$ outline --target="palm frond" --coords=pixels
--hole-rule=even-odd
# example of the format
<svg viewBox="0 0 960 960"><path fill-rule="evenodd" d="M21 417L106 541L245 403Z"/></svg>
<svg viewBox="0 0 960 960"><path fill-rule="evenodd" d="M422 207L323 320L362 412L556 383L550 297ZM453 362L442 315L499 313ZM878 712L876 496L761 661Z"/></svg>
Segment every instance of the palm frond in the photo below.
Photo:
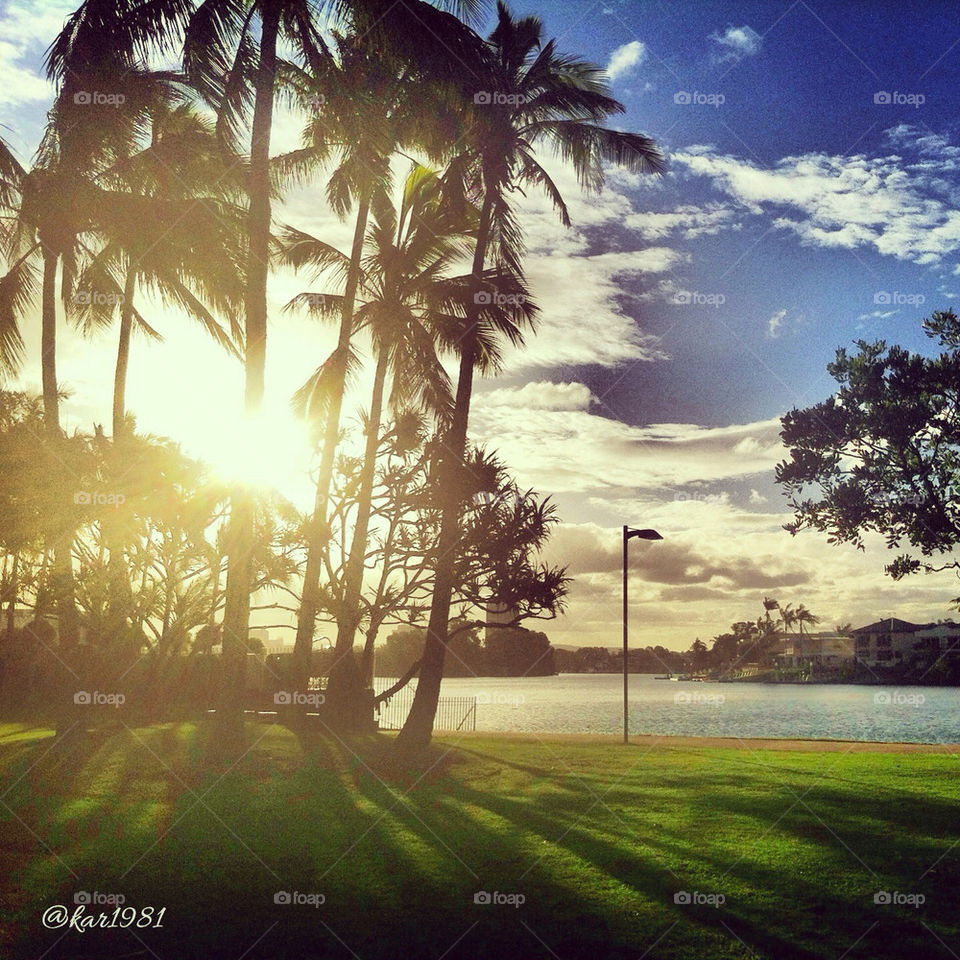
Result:
<svg viewBox="0 0 960 960"><path fill-rule="evenodd" d="M284 226L276 237L275 244L276 256L279 263L299 269L310 265L320 271L333 268L345 274L350 262L350 258L334 247L310 234L290 226Z"/></svg>
<svg viewBox="0 0 960 960"><path fill-rule="evenodd" d="M342 388L344 382L349 383L353 381L362 364L354 349L349 347L344 351L336 348L324 362L295 393L291 400L291 406L296 416L309 422L317 427L324 423L332 396Z"/></svg>
<svg viewBox="0 0 960 960"><path fill-rule="evenodd" d="M30 250L14 263L0 281L0 373L13 377L19 370L23 357L24 344L19 327L19 320L26 308L36 302L39 290L39 268L34 250Z"/></svg>

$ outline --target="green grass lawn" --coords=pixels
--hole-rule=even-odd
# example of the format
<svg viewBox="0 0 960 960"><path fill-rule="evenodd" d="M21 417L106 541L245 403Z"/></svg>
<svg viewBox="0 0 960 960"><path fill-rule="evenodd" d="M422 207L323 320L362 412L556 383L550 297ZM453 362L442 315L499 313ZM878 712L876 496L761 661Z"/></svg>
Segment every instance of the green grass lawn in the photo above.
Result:
<svg viewBox="0 0 960 960"><path fill-rule="evenodd" d="M427 774L392 766L388 736L362 742L363 760L335 740L303 743L281 726L249 726L251 749L232 770L204 767L198 726L181 723L98 731L66 752L54 748L50 730L0 724L0 907L4 919L0 957L313 958L566 958L903 957L960 956L960 816L958 760L950 754L810 752L476 737L438 737ZM124 896L124 906L166 908L161 929L45 930L40 917L54 903L73 909L76 892ZM874 903L878 891L926 897L920 905ZM275 904L277 892L324 896L323 904ZM474 903L479 891L522 896L523 903ZM86 913L113 915L112 905L87 906ZM675 903L681 891L700 903Z"/></svg>

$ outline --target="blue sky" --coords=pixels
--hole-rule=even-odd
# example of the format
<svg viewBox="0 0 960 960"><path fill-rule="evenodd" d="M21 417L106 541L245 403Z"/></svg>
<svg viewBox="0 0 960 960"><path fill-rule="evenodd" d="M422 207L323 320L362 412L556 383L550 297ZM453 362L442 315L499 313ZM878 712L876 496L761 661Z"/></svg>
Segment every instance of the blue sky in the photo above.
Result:
<svg viewBox="0 0 960 960"><path fill-rule="evenodd" d="M764 418L831 388L824 368L835 346L858 337L892 337L921 349L926 346L917 321L929 309L948 305L956 297L959 232L956 223L929 264L921 253L880 253L869 236L887 231L913 202L938 203L939 211L917 221L916 233L946 219L958 199L957 152L940 148L958 142L956 41L960 31L958 7L949 5L783 3L633 3L521 4L515 9L541 13L549 33L602 64L611 64L614 50L641 45L614 79L614 91L628 109L621 126L653 134L673 157L669 181L661 188L639 189L634 195L639 209L667 211L690 205L703 213L714 203L731 215L714 234L669 241L691 257L675 275L694 291L723 296L723 304L684 310L655 302L644 305L638 318L643 329L656 333L672 359L632 373L611 398L617 415L635 423L693 416L701 423ZM890 189L877 191L888 216L871 225L859 241L797 235L799 229L774 225L781 218L814 225L819 211L829 234L840 233L847 203L853 207L871 172L886 179ZM824 181L802 207L771 201L779 186L789 198L788 174L801 164L787 158L816 158L812 175ZM705 158L731 157L727 170L745 181L737 191L723 174L699 175L682 159L693 147L703 148ZM873 301L882 292L924 296L924 305L882 306ZM898 191L889 179L923 162L931 167L924 184L915 176ZM674 103L679 91L724 97L719 106ZM879 92L923 95L922 105L874 103ZM781 184L749 183L751 171L782 171ZM829 192L847 174L846 190L831 199ZM762 210L748 212L744 200L756 199ZM598 247L610 241L606 231L595 239ZM594 372L586 374L598 388L603 379Z"/></svg>
<svg viewBox="0 0 960 960"><path fill-rule="evenodd" d="M544 198L531 194L519 204L528 242L527 273L542 310L541 329L525 351L510 353L503 376L480 384L471 426L474 438L500 451L522 482L554 497L565 520L549 551L576 575L568 616L547 629L556 642L616 644L619 630L619 525L657 526L666 540L635 547L632 577L637 642L681 647L759 612L763 595L809 606L829 625L895 614L918 621L946 616L957 584L940 576L894 584L881 571L890 558L880 540L869 540L867 552L831 547L813 533L793 539L780 528L790 517L772 480L773 467L784 455L778 439L780 415L826 397L832 384L824 369L838 346L880 337L929 352L919 321L933 310L955 305L960 283L960 117L957 107L960 8L950 4L615 2L544 3L513 3L515 13L537 13L561 50L578 53L609 69L615 94L628 108L616 126L653 135L668 155L669 173L660 181L611 170L601 196L582 196L569 172L551 166L569 203L574 227L564 231ZM142 426L202 449L228 436L241 388L240 370L175 316L164 316L164 345L135 344L129 398ZM40 57L71 3L0 3L0 111L26 157L35 141L50 92L38 75ZM267 390L279 418L290 394L330 349L329 334L279 310L291 295L310 286L301 278L281 272L271 278ZM112 340L89 343L64 330L61 375L75 393L70 410L77 426L108 420ZM346 247L351 225L338 223L315 187L293 193L275 215ZM279 111L274 152L295 146L300 120ZM188 384L179 403L155 388L158 382ZM26 385L39 385L35 351L22 376Z"/></svg>

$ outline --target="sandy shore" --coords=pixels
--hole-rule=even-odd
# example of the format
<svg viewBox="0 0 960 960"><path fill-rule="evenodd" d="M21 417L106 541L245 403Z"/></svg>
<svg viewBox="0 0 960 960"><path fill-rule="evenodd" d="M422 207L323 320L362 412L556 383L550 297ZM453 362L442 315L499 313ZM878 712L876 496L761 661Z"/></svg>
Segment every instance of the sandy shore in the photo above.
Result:
<svg viewBox="0 0 960 960"><path fill-rule="evenodd" d="M960 744L938 744L899 742L873 742L819 739L783 739L638 735L629 737L632 746L648 747L652 746L683 749L718 748L738 750L771 750L809 752L840 752L909 753L955 754L960 753ZM508 740L533 743L576 743L602 745L620 744L623 738L617 735L476 731L475 732L437 733L435 739L478 740Z"/></svg>

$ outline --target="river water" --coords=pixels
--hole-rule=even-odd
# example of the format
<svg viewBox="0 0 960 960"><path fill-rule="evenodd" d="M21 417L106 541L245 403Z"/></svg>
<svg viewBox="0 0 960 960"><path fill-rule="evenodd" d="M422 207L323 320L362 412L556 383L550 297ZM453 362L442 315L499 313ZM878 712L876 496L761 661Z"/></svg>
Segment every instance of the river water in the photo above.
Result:
<svg viewBox="0 0 960 960"><path fill-rule="evenodd" d="M960 688L738 683L700 683L657 680L651 675L630 675L629 724L630 733L730 737L804 738L949 743L960 742ZM563 674L555 677L515 678L453 678L442 681L441 697L477 697L477 730L608 734L622 732L622 675Z"/></svg>

